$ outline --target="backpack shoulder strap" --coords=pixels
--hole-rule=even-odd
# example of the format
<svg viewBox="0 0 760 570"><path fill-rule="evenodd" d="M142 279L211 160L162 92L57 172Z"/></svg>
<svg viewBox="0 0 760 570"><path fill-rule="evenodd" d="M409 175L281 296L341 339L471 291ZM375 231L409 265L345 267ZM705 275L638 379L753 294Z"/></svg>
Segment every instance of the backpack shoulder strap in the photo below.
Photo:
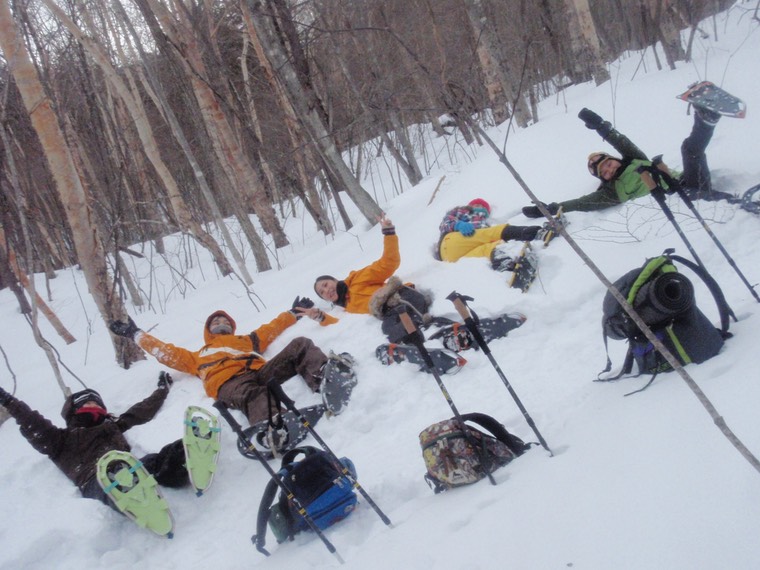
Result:
<svg viewBox="0 0 760 570"><path fill-rule="evenodd" d="M266 539L267 525L269 519L270 509L275 499L278 488L278 481L272 477L266 486L260 503L257 516L256 534L251 538L259 552L266 552L264 548ZM274 477L282 477L281 472L278 472Z"/></svg>
<svg viewBox="0 0 760 570"><path fill-rule="evenodd" d="M728 332L730 320L729 318L731 311L723 293L720 287L713 277L702 267L688 259L676 255L670 254L671 259L684 265L690 269L700 277L711 292L719 310L721 327L720 330L721 335L724 339L731 336Z"/></svg>
<svg viewBox="0 0 760 570"><path fill-rule="evenodd" d="M518 456L521 455L530 448L530 444L527 444L517 437L509 433L503 425L494 418L486 414L474 412L461 415L462 420L466 422L470 421L482 427L488 431L499 441L506 445L513 452Z"/></svg>

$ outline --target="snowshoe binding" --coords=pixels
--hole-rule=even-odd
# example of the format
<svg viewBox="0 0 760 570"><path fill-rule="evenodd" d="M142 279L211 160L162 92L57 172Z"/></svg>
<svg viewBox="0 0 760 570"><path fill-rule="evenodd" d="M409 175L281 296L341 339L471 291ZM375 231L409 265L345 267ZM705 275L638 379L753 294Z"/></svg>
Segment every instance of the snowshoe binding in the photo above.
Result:
<svg viewBox="0 0 760 570"><path fill-rule="evenodd" d="M389 344L384 344L377 347L376 352L376 356L381 363L385 365L390 365L393 363L408 362L419 365L421 370L428 372L428 370L422 355L417 347L411 345ZM465 365L467 361L456 353L450 350L442 349L431 349L428 350L436 370L440 374L456 374Z"/></svg>
<svg viewBox="0 0 760 570"><path fill-rule="evenodd" d="M281 414L282 422L280 426L279 417L272 420L263 420L245 429L244 433L247 438L257 446L257 451L266 459L273 459L298 446L310 433L293 411L287 411ZM315 425L325 413L325 405L319 404L299 409L299 413L309 425ZM242 455L250 459L257 459L255 454L249 449L243 441L239 439L237 444L238 450Z"/></svg>
<svg viewBox="0 0 760 570"><path fill-rule="evenodd" d="M185 428L182 440L186 458L186 465L191 482L198 496L202 495L211 485L216 470L218 456L221 448L220 443L221 427L220 429L218 418L203 408L196 406L189 406L186 411L184 421Z"/></svg>
<svg viewBox="0 0 760 570"><path fill-rule="evenodd" d="M524 292L528 290L537 276L538 260L529 242L526 242L519 256L515 259L509 284L510 287L517 288Z"/></svg>
<svg viewBox="0 0 760 570"><path fill-rule="evenodd" d="M99 459L96 468L96 478L104 492L114 504L116 508L139 526L161 536L172 538L174 522L168 504L162 495L155 479L137 458L130 453L124 451L112 450Z"/></svg>
<svg viewBox="0 0 760 570"><path fill-rule="evenodd" d="M519 327L527 320L526 316L520 313L508 313L495 318L482 318L476 324L486 342L506 336L510 331ZM430 336L430 340L440 339L446 349L457 352L471 348L479 349L477 343L466 325L458 322L450 326L441 329Z"/></svg>
<svg viewBox="0 0 760 570"><path fill-rule="evenodd" d="M322 372L322 381L320 387L323 403L327 413L332 416L342 413L349 401L352 390L357 383L357 378L354 368L354 359L349 353L343 353L337 354L331 351Z"/></svg>

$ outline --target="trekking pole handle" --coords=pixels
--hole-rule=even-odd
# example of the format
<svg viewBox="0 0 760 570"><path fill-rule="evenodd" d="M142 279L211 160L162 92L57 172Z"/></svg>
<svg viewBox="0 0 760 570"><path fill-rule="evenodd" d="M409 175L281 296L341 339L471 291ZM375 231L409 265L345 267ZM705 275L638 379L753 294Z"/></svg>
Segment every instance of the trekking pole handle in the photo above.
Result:
<svg viewBox="0 0 760 570"><path fill-rule="evenodd" d="M272 379L266 383L268 388L276 398L290 410L295 410L295 404L293 400L289 398L281 386L276 379Z"/></svg>
<svg viewBox="0 0 760 570"><path fill-rule="evenodd" d="M455 308L461 317L465 320L470 318L470 313L468 308L465 302L463 301L461 296L457 296L452 299Z"/></svg>
<svg viewBox="0 0 760 570"><path fill-rule="evenodd" d="M417 330L417 329L408 313L403 311L399 316L401 322L405 329L408 334L414 334Z"/></svg>

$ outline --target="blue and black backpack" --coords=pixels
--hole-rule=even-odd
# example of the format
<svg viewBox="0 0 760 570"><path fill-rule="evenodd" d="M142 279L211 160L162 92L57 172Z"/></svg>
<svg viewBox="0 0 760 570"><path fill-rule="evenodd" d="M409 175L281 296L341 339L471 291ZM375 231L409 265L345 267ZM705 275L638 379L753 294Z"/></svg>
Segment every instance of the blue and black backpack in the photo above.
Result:
<svg viewBox="0 0 760 570"><path fill-rule="evenodd" d="M283 456L281 467L276 475L303 508L319 529L324 529L347 517L357 506L357 498L351 481L341 471L345 468L353 479L357 479L354 464L345 457L340 459L341 467L337 467L329 454L311 446L303 446L291 450ZM277 480L272 479L265 489L259 508L257 520L257 530L253 540L258 549L264 548L267 526L271 529L278 543L293 539L294 535L304 530L309 529L309 525L285 493L281 490L278 500L274 502L279 485ZM295 459L300 455L305 456L299 460Z"/></svg>

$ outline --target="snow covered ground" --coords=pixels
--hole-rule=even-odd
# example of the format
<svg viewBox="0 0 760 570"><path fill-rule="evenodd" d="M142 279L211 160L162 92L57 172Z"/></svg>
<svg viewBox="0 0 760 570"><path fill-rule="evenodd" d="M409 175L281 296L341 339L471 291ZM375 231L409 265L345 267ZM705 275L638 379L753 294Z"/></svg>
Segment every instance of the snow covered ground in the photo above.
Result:
<svg viewBox="0 0 760 570"><path fill-rule="evenodd" d="M434 314L456 315L446 296L454 290L475 298L471 305L481 317L519 310L528 316L527 323L490 347L555 456L538 447L495 473L496 487L485 481L436 496L427 486L417 436L423 428L452 414L433 379L410 365L381 366L373 351L384 339L376 319L334 311L341 322L325 329L305 318L282 335L268 353L274 354L296 336L310 336L323 350L349 351L358 361L359 383L345 414L318 422L317 431L337 453L353 459L362 485L394 522L389 529L363 501L356 514L325 532L350 568L534 569L754 569L760 567L760 475L725 439L685 383L675 374L662 375L644 393L622 396L646 383L646 377L611 383L592 383L605 361L600 326L603 286L563 239L557 239L540 255L540 279L526 295L505 285L505 275L491 271L483 258L444 264L430 257L444 211L478 196L491 202L495 222L528 223L518 209L530 201L489 148L465 148L450 139L437 141L437 165L422 183L395 197L384 165L372 175L383 207L396 225L403 253L399 276L435 293ZM339 563L310 532L280 546L269 533L270 559L260 555L251 544L260 496L269 478L261 465L238 454L233 432L224 425L223 448L214 487L200 499L188 490L166 490L177 523L173 540L156 538L95 501L85 500L49 460L30 448L11 419L0 427L0 567L10 569L337 568ZM651 156L662 153L670 166L680 168L680 143L692 127L686 104L674 97L694 81L708 78L745 99L749 110L745 120L722 119L707 154L717 187L738 193L759 182L760 93L755 84L760 71L760 28L751 18L754 3L744 2L717 18L718 39L696 39L693 62L657 72L651 53L633 53L610 66L611 82L576 86L540 105L540 123L510 134L505 152L528 185L545 202L570 198L596 188L584 165L591 150L612 150L576 118L585 106L611 121ZM284 220L294 244L276 252L282 269L255 275L255 307L238 279L219 279L206 254L187 241L169 240L169 264L186 274L186 280L154 256L154 268L130 259L153 303L146 309L129 308L137 324L162 339L194 350L202 345L202 323L211 311L223 308L236 318L239 331L252 330L289 307L297 294L313 297L313 278L327 272L340 278L378 258L382 244L379 227L371 227L352 209L355 228L329 239L317 233L302 211ZM717 279L739 320L730 327L734 334L717 357L686 369L716 406L730 428L758 456L760 381L755 355L760 307L707 235L676 197L670 204L699 255ZM115 364L108 333L86 291L82 274L71 268L50 282L53 308L79 341L67 347L41 317L40 326L68 368L101 395L116 414L151 393L162 367L150 358L125 371ZM569 213L569 233L611 281L671 246L684 256L689 253L652 199L646 198L596 214ZM0 385L10 390L16 377L16 394L60 426L62 397L46 360L8 289L0 292L0 344L8 359L0 365ZM470 350L461 373L442 377L459 410L490 413L526 441L536 438L484 354ZM720 202L699 204L700 211L752 284L759 282L760 218ZM212 406L198 379L174 372L175 386L155 420L126 433L138 456L180 437L182 412L189 404ZM300 407L319 401L298 376L283 386ZM697 285L699 307L717 323L717 312L708 294ZM612 341L609 349L615 366L621 365L626 344ZM75 376L62 371L73 390L82 389ZM501 145L503 127L488 132ZM431 195L443 175L445 179L431 204ZM37 286L45 297L44 278L37 276Z"/></svg>

